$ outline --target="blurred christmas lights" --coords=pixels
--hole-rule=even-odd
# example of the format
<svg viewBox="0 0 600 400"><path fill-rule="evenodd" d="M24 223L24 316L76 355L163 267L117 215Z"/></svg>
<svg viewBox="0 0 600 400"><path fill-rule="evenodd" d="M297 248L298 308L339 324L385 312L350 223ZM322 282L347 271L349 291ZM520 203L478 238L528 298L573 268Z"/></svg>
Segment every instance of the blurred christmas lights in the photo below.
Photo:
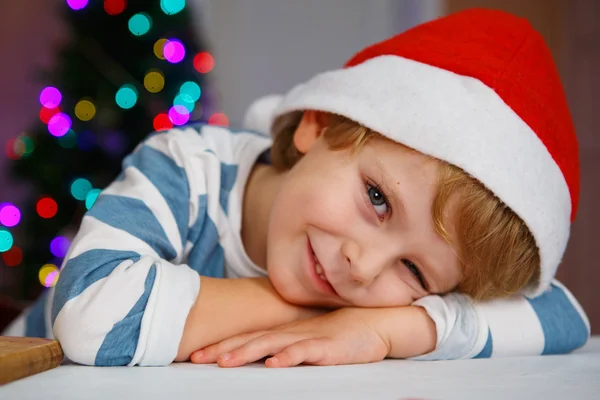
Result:
<svg viewBox="0 0 600 400"><path fill-rule="evenodd" d="M0 228L0 252L5 252L9 250L10 250L13 245L13 237L11 233L7 230Z"/></svg>
<svg viewBox="0 0 600 400"><path fill-rule="evenodd" d="M208 119L208 123L212 125L228 126L229 125L229 121L227 117L224 113L215 113Z"/></svg>
<svg viewBox="0 0 600 400"><path fill-rule="evenodd" d="M71 118L67 114L63 113L57 113L50 119L47 126L48 130L53 136L58 137L64 136L69 130L71 128L72 122Z"/></svg>
<svg viewBox="0 0 600 400"><path fill-rule="evenodd" d="M154 118L153 122L153 126L156 131L168 130L173 128L173 124L169 117L170 116L165 113L160 113Z"/></svg>
<svg viewBox="0 0 600 400"><path fill-rule="evenodd" d="M62 94L56 87L48 86L41 91L39 98L39 100L42 106L48 108L55 108L59 106L61 102L62 98Z"/></svg>
<svg viewBox="0 0 600 400"><path fill-rule="evenodd" d="M164 58L169 62L174 64L182 61L185 56L185 49L181 41L174 39L169 39L165 44L163 51Z"/></svg>
<svg viewBox="0 0 600 400"><path fill-rule="evenodd" d="M185 8L185 0L161 0L160 3L161 10L166 14L168 15L172 15L177 13L181 11Z"/></svg>
<svg viewBox="0 0 600 400"><path fill-rule="evenodd" d="M104 9L107 13L108 14L113 16L117 15L121 13L125 10L126 6L126 1L124 0L104 0Z"/></svg>
<svg viewBox="0 0 600 400"><path fill-rule="evenodd" d="M86 7L88 3L88 0L68 0L66 1L70 8L77 11L78 10L80 10Z"/></svg>
<svg viewBox="0 0 600 400"><path fill-rule="evenodd" d="M88 193L93 187L91 183L86 179L82 178L78 178L72 182L70 189L72 196L76 199L81 201L85 200Z"/></svg>
<svg viewBox="0 0 600 400"><path fill-rule="evenodd" d="M78 102L75 106L74 112L77 118L85 122L90 120L94 117L96 113L96 109L93 103L90 100L84 99Z"/></svg>
<svg viewBox="0 0 600 400"><path fill-rule="evenodd" d="M173 124L178 126L183 125L188 122L190 118L190 114L187 109L187 108L181 105L175 105L170 108L168 114L170 119Z"/></svg>
<svg viewBox="0 0 600 400"><path fill-rule="evenodd" d="M210 53L206 52L200 52L194 57L193 64L195 69L199 72L205 74L211 71L214 67L214 59Z"/></svg>
<svg viewBox="0 0 600 400"><path fill-rule="evenodd" d="M57 236L51 241L50 246L50 250L52 254L56 257L61 258L65 257L70 246L70 241L66 237L62 236Z"/></svg>
<svg viewBox="0 0 600 400"><path fill-rule="evenodd" d="M165 82L164 76L161 71L157 70L152 70L147 73L144 78L144 86L149 92L154 93L158 93L164 88Z"/></svg>
<svg viewBox="0 0 600 400"><path fill-rule="evenodd" d="M164 47L167 42L167 38L162 38L158 40L154 43L153 50L156 57L162 60L164 60L165 59L164 54Z"/></svg>
<svg viewBox="0 0 600 400"><path fill-rule="evenodd" d="M134 86L129 84L121 86L117 92L115 98L116 102L118 106L124 109L129 109L133 107L136 103L138 98L138 93Z"/></svg>
<svg viewBox="0 0 600 400"><path fill-rule="evenodd" d="M55 216L58 210L58 206L55 200L49 197L42 197L36 204L36 210L39 216L46 219L51 218Z"/></svg>
<svg viewBox="0 0 600 400"><path fill-rule="evenodd" d="M90 210L95 203L101 191L100 189L93 189L88 192L88 193L85 199L85 205L87 210Z"/></svg>
<svg viewBox="0 0 600 400"><path fill-rule="evenodd" d="M134 15L129 19L128 26L130 32L136 36L141 36L145 34L150 30L152 23L151 17L145 13L139 13Z"/></svg>
<svg viewBox="0 0 600 400"><path fill-rule="evenodd" d="M41 267L38 274L39 280L42 285L46 287L53 287L56 283L58 279L59 275L59 271L56 265L52 264L46 264Z"/></svg>
<svg viewBox="0 0 600 400"><path fill-rule="evenodd" d="M19 209L13 204L9 203L4 203L0 208L0 224L1 224L7 227L13 227L17 225L20 221L21 217L21 213Z"/></svg>
<svg viewBox="0 0 600 400"><path fill-rule="evenodd" d="M18 266L22 262L23 258L23 253L21 248L15 245L14 245L7 251L2 253L2 258L4 262L7 266L12 267Z"/></svg>

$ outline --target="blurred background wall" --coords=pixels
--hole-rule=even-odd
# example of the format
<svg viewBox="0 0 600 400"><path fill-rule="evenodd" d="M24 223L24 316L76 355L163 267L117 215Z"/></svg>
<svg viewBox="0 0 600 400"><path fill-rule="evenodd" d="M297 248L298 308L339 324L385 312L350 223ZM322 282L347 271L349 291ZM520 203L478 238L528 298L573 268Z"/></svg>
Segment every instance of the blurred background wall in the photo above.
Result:
<svg viewBox="0 0 600 400"><path fill-rule="evenodd" d="M429 19L468 7L479 6L503 9L525 17L542 33L550 47L561 74L575 123L580 145L582 187L579 214L572 228L572 238L558 276L580 301L592 321L593 332L600 333L600 296L596 287L600 284L600 269L596 264L600 233L600 189L597 184L600 177L599 101L600 83L597 72L600 67L600 1L592 0L315 0L288 1L273 0L187 0L198 21L197 32L205 36L215 60L215 68L207 77L213 82L219 107L229 118L233 126L239 124L246 108L254 98L269 93L281 93L318 72L338 67L358 49ZM7 140L26 128L39 112L38 96L43 85L33 81L34 72L41 66L52 66L56 59L54 44L66 39L67 34L55 7L66 0L25 0L27 9L22 1L11 0L3 2L0 18L0 52L4 61L0 65L0 143L3 147ZM0 151L0 203L7 201L18 203L27 195L27 188L8 176L7 166L10 161ZM0 287L8 288L17 275L0 261Z"/></svg>

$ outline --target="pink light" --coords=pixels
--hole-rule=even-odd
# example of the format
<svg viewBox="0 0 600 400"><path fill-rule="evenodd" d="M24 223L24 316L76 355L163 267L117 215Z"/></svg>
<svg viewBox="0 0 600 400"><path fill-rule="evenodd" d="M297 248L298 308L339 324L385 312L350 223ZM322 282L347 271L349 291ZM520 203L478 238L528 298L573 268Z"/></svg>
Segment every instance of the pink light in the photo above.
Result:
<svg viewBox="0 0 600 400"><path fill-rule="evenodd" d="M163 52L165 59L171 63L178 63L182 61L185 55L185 49L183 45L179 40L175 39L167 40L167 41L164 47Z"/></svg>
<svg viewBox="0 0 600 400"><path fill-rule="evenodd" d="M63 113L58 113L52 117L48 123L48 130L53 136L58 137L62 137L68 132L71 127L72 123L71 118L67 114Z"/></svg>
<svg viewBox="0 0 600 400"><path fill-rule="evenodd" d="M9 203L4 203L0 208L0 223L7 227L13 227L17 225L20 221L21 217L21 213L19 209L14 205Z"/></svg>
<svg viewBox="0 0 600 400"><path fill-rule="evenodd" d="M169 118L174 125L182 125L188 122L190 118L190 114L184 106L180 105L175 105L169 109Z"/></svg>
<svg viewBox="0 0 600 400"><path fill-rule="evenodd" d="M62 99L62 95L58 89L54 87L50 86L43 89L40 94L39 100L43 107L50 109L57 108L60 104Z"/></svg>

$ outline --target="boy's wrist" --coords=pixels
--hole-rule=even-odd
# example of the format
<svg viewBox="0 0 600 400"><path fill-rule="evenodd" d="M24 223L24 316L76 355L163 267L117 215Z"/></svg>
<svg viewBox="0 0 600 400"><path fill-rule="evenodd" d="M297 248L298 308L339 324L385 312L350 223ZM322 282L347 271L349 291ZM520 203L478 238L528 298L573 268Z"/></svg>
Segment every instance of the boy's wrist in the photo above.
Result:
<svg viewBox="0 0 600 400"><path fill-rule="evenodd" d="M437 333L435 323L429 316L424 308L417 306L405 306L403 307L398 307L371 309L365 309L370 315L368 316L371 323L376 330L387 344L389 349L388 358L407 358L414 357L429 353L435 349L437 340Z"/></svg>

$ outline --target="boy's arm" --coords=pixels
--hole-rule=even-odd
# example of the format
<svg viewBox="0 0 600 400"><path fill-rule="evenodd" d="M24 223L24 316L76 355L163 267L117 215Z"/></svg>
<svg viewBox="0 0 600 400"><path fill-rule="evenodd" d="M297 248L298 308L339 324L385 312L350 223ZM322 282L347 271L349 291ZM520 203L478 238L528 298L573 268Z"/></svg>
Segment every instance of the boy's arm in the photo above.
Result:
<svg viewBox="0 0 600 400"><path fill-rule="evenodd" d="M467 296L457 293L453 293L443 296L429 296L421 299L408 308L421 308L427 311L428 318L422 318L423 313L404 313L398 319L386 318L381 321L383 332L389 336L392 350L390 357L397 358L414 357L418 360L431 360L555 354L568 353L584 345L589 338L590 329L587 317L571 293L560 282L554 281L549 291L533 300L521 295L515 295L509 298L483 302L474 302ZM427 333L433 330L434 336L432 351L416 352L423 349L423 338L410 333L414 330ZM402 308L397 310L399 317Z"/></svg>
<svg viewBox="0 0 600 400"><path fill-rule="evenodd" d="M268 292L268 286L259 285L260 280L211 281L208 277L201 290L200 283L203 266L196 271L182 262L195 222L202 217L203 226L210 224L207 213L199 204L199 194L204 193L197 183L188 181L188 174L202 174L205 160L214 156L203 151L202 134L175 130L151 136L123 161L123 174L102 192L93 206L86 214L67 254L54 293L50 318L54 335L59 340L67 357L74 362L90 365L168 365L178 354L185 330L184 347L190 332L200 341L210 339L199 334L199 326L208 331L228 333L224 324L237 325L241 330L264 327L269 318L282 317L273 324L284 323L295 316L297 310L286 307L285 303ZM208 265L223 263L209 235L198 251L205 251L202 263ZM224 292L229 286L248 295L247 299ZM206 315L208 319L187 318L192 309L192 315ZM215 311L215 307L224 307L232 312L220 313ZM207 298L216 291L219 295L213 300ZM265 310L278 310L271 315L265 314ZM244 307L251 302L258 308ZM237 306L227 308L228 301ZM291 318L284 310L291 311Z"/></svg>
<svg viewBox="0 0 600 400"><path fill-rule="evenodd" d="M187 318L177 356L174 361L187 361L192 352L199 349L239 334L268 329L279 325L322 314L321 310L292 305L281 298L272 285L268 278L219 279L200 276L201 288L198 297Z"/></svg>

